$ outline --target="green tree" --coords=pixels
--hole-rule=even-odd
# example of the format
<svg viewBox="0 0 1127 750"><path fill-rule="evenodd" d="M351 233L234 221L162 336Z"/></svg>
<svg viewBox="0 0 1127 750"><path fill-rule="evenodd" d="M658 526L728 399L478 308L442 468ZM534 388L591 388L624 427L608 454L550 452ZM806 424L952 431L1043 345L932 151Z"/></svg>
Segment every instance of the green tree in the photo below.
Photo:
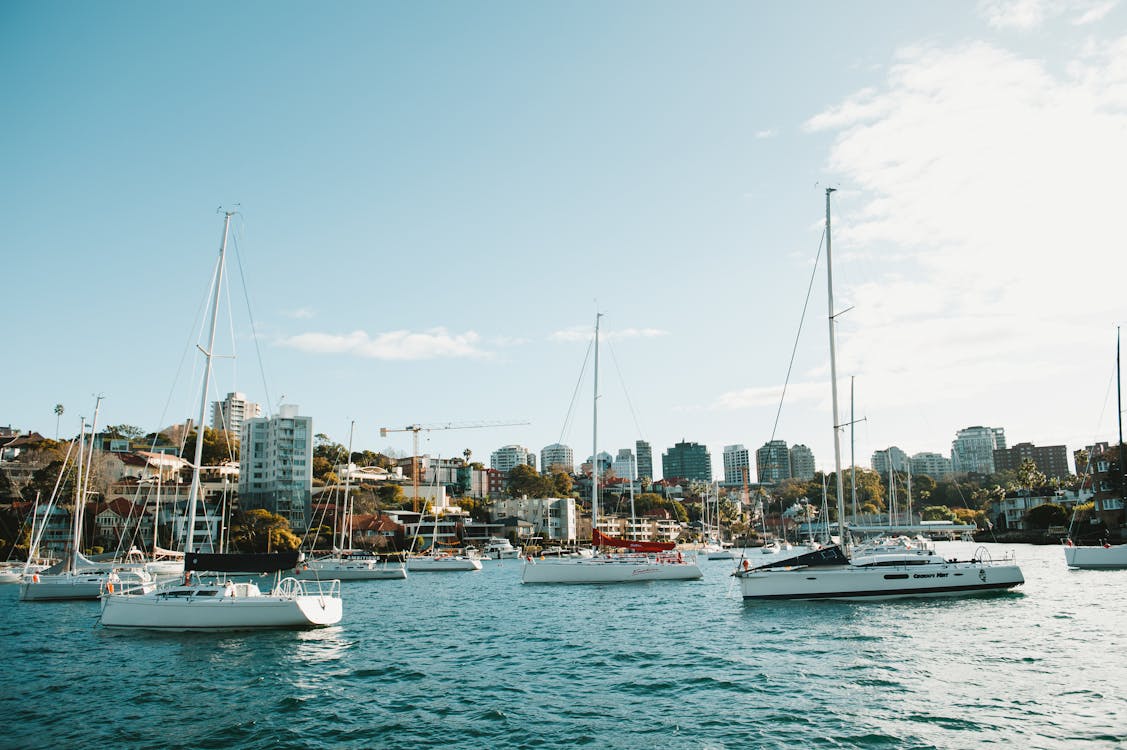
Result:
<svg viewBox="0 0 1127 750"><path fill-rule="evenodd" d="M138 440L145 436L145 432L137 426L125 424L107 426L103 431L108 437L117 439Z"/></svg>
<svg viewBox="0 0 1127 750"><path fill-rule="evenodd" d="M229 460L237 461L239 457L239 441L233 433L204 427L203 450L201 460L201 466L215 466ZM182 455L191 462L195 455L197 433L194 429L188 436L185 442Z"/></svg>
<svg viewBox="0 0 1127 750"><path fill-rule="evenodd" d="M570 475L564 471L555 471L550 477L553 489L552 495L559 497L567 497L571 496L573 489L573 481Z"/></svg>
<svg viewBox="0 0 1127 750"><path fill-rule="evenodd" d="M1043 530L1053 526L1063 526L1068 524L1068 512L1061 505L1054 503L1045 503L1029 510L1025 516L1027 526L1033 529Z"/></svg>
<svg viewBox="0 0 1127 750"><path fill-rule="evenodd" d="M553 495L554 485L552 480L544 477L531 466L521 464L510 470L506 478L506 490L510 497L526 496L531 497L547 497Z"/></svg>
<svg viewBox="0 0 1127 750"><path fill-rule="evenodd" d="M235 548L242 552L260 553L271 551L293 551L299 548L301 541L292 531L289 522L283 517L263 509L253 509L238 512L232 523L230 538Z"/></svg>
<svg viewBox="0 0 1127 750"><path fill-rule="evenodd" d="M959 518L957 514L951 509L946 506L940 505L936 506L925 506L921 512L921 519L925 521L945 521L958 522Z"/></svg>
<svg viewBox="0 0 1127 750"><path fill-rule="evenodd" d="M375 493L382 508L397 508L402 507L407 500L401 486L394 484L383 484L376 489Z"/></svg>

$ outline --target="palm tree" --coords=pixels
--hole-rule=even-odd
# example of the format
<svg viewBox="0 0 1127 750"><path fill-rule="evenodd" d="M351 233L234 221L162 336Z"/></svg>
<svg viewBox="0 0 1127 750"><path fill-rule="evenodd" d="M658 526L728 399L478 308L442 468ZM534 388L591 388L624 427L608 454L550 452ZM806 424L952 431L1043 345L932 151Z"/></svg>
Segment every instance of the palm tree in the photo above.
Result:
<svg viewBox="0 0 1127 750"><path fill-rule="evenodd" d="M64 412L64 406L61 404L56 404L54 408L54 412L57 418L56 425L56 435L55 439L57 442L59 433L59 421L61 416Z"/></svg>

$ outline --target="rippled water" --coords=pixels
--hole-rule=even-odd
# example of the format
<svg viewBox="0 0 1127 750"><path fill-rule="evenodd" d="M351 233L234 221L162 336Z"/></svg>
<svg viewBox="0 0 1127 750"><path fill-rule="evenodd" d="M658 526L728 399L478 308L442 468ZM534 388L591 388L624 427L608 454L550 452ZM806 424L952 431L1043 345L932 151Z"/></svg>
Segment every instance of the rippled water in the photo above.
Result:
<svg viewBox="0 0 1127 750"><path fill-rule="evenodd" d="M1027 582L1018 592L977 598L877 603L743 602L727 561L702 561L704 580L609 586L522 586L519 561L491 562L475 573L413 574L408 580L344 583L345 617L341 626L317 631L222 634L150 634L113 632L96 627L97 603L19 603L15 586L1 587L0 670L0 747L255 748L572 748L921 748L1114 746L1127 735L1127 571L1067 571L1060 548L1016 546ZM943 553L966 557L972 547L952 544Z"/></svg>

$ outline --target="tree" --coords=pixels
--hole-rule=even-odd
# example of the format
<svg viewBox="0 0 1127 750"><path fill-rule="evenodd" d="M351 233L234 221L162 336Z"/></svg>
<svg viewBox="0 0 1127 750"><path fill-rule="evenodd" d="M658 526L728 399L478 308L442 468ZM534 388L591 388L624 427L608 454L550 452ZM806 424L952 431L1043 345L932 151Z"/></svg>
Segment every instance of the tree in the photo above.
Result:
<svg viewBox="0 0 1127 750"><path fill-rule="evenodd" d="M1017 471L1017 483L1021 488L1032 491L1033 489L1044 487L1046 483L1046 477L1044 473L1039 470L1035 462L1031 459L1024 459Z"/></svg>
<svg viewBox="0 0 1127 750"><path fill-rule="evenodd" d="M201 460L201 466L216 466L228 460L239 460L239 441L233 433L204 427L203 437L203 450ZM182 455L190 461L194 460L196 444L197 431L193 430L185 440Z"/></svg>
<svg viewBox="0 0 1127 750"><path fill-rule="evenodd" d="M257 553L277 551L293 551L299 548L301 541L292 531L289 522L283 517L263 509L253 509L238 512L231 526L230 540L239 551Z"/></svg>
<svg viewBox="0 0 1127 750"><path fill-rule="evenodd" d="M375 494L382 508L397 508L402 506L406 499L402 489L399 485L393 484L384 484L377 488Z"/></svg>
<svg viewBox="0 0 1127 750"><path fill-rule="evenodd" d="M921 519L925 521L945 521L958 522L959 518L955 512L946 506L938 505L940 506L925 506L921 512Z"/></svg>
<svg viewBox="0 0 1127 750"><path fill-rule="evenodd" d="M58 440L59 428L59 424L61 417L65 410L63 405L60 403L55 405L54 410L55 415L56 413L56 432L55 439Z"/></svg>
<svg viewBox="0 0 1127 750"><path fill-rule="evenodd" d="M125 424L107 426L104 430L104 433L111 438L131 440L129 441L138 440L145 436L145 432L137 426Z"/></svg>
<svg viewBox="0 0 1127 750"><path fill-rule="evenodd" d="M547 497L553 495L554 485L552 480L541 475L531 466L521 464L510 470L506 479L506 485L507 493L512 497L526 496L531 497Z"/></svg>
<svg viewBox="0 0 1127 750"><path fill-rule="evenodd" d="M553 488L553 495L559 497L567 497L571 496L573 489L573 482L570 474L564 471L556 471L551 476L551 480Z"/></svg>
<svg viewBox="0 0 1127 750"><path fill-rule="evenodd" d="M1042 530L1047 529L1051 526L1065 526L1068 522L1068 512L1061 505L1054 503L1045 503L1029 510L1025 517L1026 523L1029 528Z"/></svg>

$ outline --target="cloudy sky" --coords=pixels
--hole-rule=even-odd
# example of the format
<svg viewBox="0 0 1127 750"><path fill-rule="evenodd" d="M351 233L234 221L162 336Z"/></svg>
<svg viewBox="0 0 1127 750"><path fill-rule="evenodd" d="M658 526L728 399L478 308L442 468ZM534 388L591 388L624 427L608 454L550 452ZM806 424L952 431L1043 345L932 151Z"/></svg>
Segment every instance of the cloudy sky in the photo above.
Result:
<svg viewBox="0 0 1127 750"><path fill-rule="evenodd" d="M343 442L356 419L356 447L409 451L408 434L379 437L379 428L413 424L490 426L422 433L424 451L482 459L502 444L570 443L581 458L591 450L591 371L586 356L597 309L603 317L599 449L613 452L641 437L659 454L681 438L708 444L717 470L723 445L757 447L772 437L811 446L820 468L833 466L823 228L825 187L834 186L833 255L843 422L848 419L852 378L857 462L886 446L947 453L956 430L972 425L1003 427L1010 443L1080 445L1115 436L1114 335L1124 316L1121 181L1127 168L1127 9L1115 0L1019 0L1014 2L686 3L44 3L14 1L0 6L0 91L7 106L0 156L0 224L6 299L2 425L55 435L55 403L66 407L59 430L70 435L104 393L102 421L157 429L198 410L200 313L223 226L215 207L237 208L220 344L213 397L237 389L266 404L297 403L323 433Z"/></svg>

